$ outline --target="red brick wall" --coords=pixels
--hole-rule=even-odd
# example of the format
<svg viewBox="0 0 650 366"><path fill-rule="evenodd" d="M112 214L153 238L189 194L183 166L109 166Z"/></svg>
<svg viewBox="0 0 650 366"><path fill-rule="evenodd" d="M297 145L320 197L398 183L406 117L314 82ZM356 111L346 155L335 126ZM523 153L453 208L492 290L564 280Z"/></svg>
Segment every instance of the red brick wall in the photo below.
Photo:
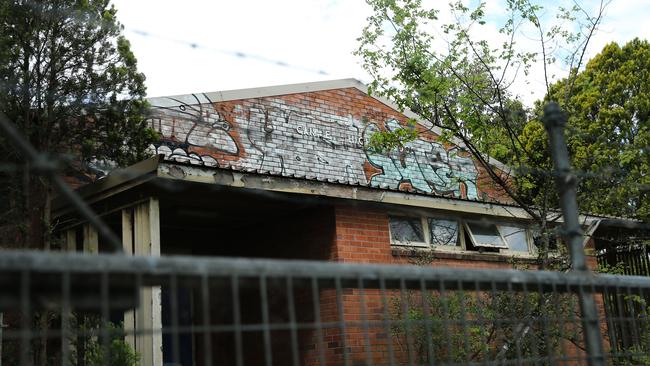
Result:
<svg viewBox="0 0 650 366"><path fill-rule="evenodd" d="M335 225L336 237L331 259L336 261L345 262L370 263L392 263L392 256L390 242L388 217L385 212L349 207L340 206L335 208Z"/></svg>
<svg viewBox="0 0 650 366"><path fill-rule="evenodd" d="M342 319L346 322L345 339L338 327L325 330L323 344L318 344L316 333L306 334L304 339L303 358L304 365L318 365L321 351L328 365L344 365L344 348L346 348L352 365L364 365L368 363L378 365L389 364L389 347L390 345L396 362L404 362L407 357L402 347L394 341L390 328L386 328L383 324L386 312L392 312L390 299L399 296L399 291L388 291L386 304L380 290L365 290L362 297L359 289L345 289L340 300L343 310L343 317L339 315L335 290L322 290L320 297L321 317L323 322L336 322ZM330 260L342 262L388 264L410 264L409 257L405 255L395 255L390 243L388 216L385 211L349 206L339 206L334 209L335 223L335 238L332 249L327 255ZM502 257L498 260L493 257L476 255L469 256L469 260L453 255L434 259L431 265L476 268L508 268L512 266ZM363 320L371 322L367 339L362 324ZM370 345L370 349L366 349L366 341Z"/></svg>
<svg viewBox="0 0 650 366"><path fill-rule="evenodd" d="M388 291L386 304L379 290L365 290L362 295L359 289L344 289L340 300L344 316L339 315L335 290L321 290L320 306L322 322L337 322L342 319L346 322L345 338L338 327L323 330L323 344L318 344L316 334L312 332L304 335L302 359L305 365L318 365L321 351L328 365L344 365L344 351L346 347L351 365L382 365L390 363L389 350L390 345L396 362L400 364L408 361L405 349L396 342L389 328L384 327L383 322L386 312L391 312L394 305L389 299L399 297L399 291ZM335 238L330 252L324 254L328 259L341 262L397 264L411 264L408 252L391 249L388 216L384 211L352 206L339 206L334 209L335 227ZM462 253L437 255L430 265L472 268L513 268L505 256ZM606 337L607 331L602 296L597 296L596 300L603 326L602 332ZM583 357L584 353L568 342L565 346L569 356ZM596 257L588 256L588 263L591 270L596 268ZM366 330L362 325L364 321L371 321L367 338ZM606 339L605 348L610 348Z"/></svg>

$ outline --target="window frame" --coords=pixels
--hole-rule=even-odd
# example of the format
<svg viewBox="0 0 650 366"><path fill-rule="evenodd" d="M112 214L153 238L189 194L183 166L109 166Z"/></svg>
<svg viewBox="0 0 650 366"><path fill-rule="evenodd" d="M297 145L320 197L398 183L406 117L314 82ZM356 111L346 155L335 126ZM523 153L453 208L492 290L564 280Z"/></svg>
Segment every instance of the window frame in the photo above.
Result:
<svg viewBox="0 0 650 366"><path fill-rule="evenodd" d="M427 226L425 225L426 217L422 216L410 216L402 214L389 214L388 216L389 222L388 226L391 245L399 246L404 247L409 247L426 248L430 247L428 234L427 231ZM390 223L390 218L402 218L419 219L422 229L424 242L414 241L401 241L393 239L392 231Z"/></svg>
<svg viewBox="0 0 650 366"><path fill-rule="evenodd" d="M463 223L465 230L467 230L467 233L472 241L472 245L476 247L499 249L499 253L501 253L501 250L505 250L509 249L508 244L503 235L499 229L496 223L492 224L496 230L499 238L504 245L505 246L483 245L476 245L477 240L475 238L471 228L470 227L470 223L474 223L478 225L484 225L479 222L475 220L464 220Z"/></svg>
<svg viewBox="0 0 650 366"><path fill-rule="evenodd" d="M464 239L464 234L462 226L464 224L460 218L450 217L452 218L446 217L445 218L438 216L433 215L431 216L424 216L427 225L426 229L428 244L431 249L438 251L452 251L456 252L461 251L466 251ZM457 224L457 244L453 246L445 245L435 245L431 243L430 230L428 221L430 219L434 219L450 221L455 221Z"/></svg>
<svg viewBox="0 0 650 366"><path fill-rule="evenodd" d="M502 223L501 225L497 224L497 228L507 245L507 241L505 236L500 228L502 226L506 226L519 228L524 230L525 232L527 248L528 248L527 252L512 250L509 247L498 253L503 253L504 255L522 257L533 257L537 255L537 253L534 248L535 247L532 241L532 234L530 229L528 229L522 225L511 224L507 223Z"/></svg>
<svg viewBox="0 0 650 366"><path fill-rule="evenodd" d="M394 213L388 212L388 222L390 245L399 248L427 249L439 252L448 252L479 253L479 250L469 250L467 240L474 240L472 231L468 226L468 222L477 222L477 219L467 219L456 216L451 217L438 214L430 214L410 215L402 213ZM528 228L525 224L513 223L504 220L501 222L498 221L493 224L496 228L498 234L505 247L489 246L476 246L476 248L493 248L499 250L490 254L512 257L520 257L531 258L537 255L536 249L533 243L533 236L532 229ZM394 217L401 218L419 219L423 232L424 242L415 241L409 242L394 240L390 226L390 219ZM436 245L432 243L429 221L429 219L434 219L450 221L454 221L458 224L457 239L457 245L453 246L449 245ZM511 250L505 237L500 227L502 226L517 227L525 230L526 243L528 252Z"/></svg>

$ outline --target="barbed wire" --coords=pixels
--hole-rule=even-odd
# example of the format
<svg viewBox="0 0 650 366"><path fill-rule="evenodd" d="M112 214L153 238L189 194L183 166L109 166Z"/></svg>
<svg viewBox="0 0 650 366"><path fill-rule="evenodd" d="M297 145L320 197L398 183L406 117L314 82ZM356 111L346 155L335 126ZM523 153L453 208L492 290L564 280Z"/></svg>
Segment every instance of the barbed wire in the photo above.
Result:
<svg viewBox="0 0 650 366"><path fill-rule="evenodd" d="M141 29L129 28L125 28L126 31L139 36L147 38L152 38L171 43L175 43L179 45L187 47L194 50L203 50L223 54L234 58L243 59L247 59L284 68L318 74L319 75L328 76L330 73L322 69L311 68L293 64L288 61L276 59L245 51L237 50L230 50L206 45L201 43L154 33Z"/></svg>
<svg viewBox="0 0 650 366"><path fill-rule="evenodd" d="M175 43L192 49L220 53L232 57L240 59L246 59L279 67L291 69L325 76L332 75L327 70L297 65L289 61L265 56L242 50L230 50L207 45L200 42L177 38L155 33L144 29L127 27L120 23L124 32L128 32L141 37L156 39L171 43ZM61 17L65 17L71 21L83 24L99 26L102 25L102 20L97 20L93 21L74 12L69 11L65 12L60 9L54 8L48 8L47 4L32 0L24 0L18 5L27 7L45 19L57 19Z"/></svg>

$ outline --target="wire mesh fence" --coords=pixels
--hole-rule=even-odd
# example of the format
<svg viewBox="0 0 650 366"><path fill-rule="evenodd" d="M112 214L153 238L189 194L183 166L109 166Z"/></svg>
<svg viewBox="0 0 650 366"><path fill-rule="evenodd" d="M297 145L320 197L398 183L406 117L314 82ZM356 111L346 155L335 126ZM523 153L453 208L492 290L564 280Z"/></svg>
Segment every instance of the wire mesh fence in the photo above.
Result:
<svg viewBox="0 0 650 366"><path fill-rule="evenodd" d="M647 315L647 300L650 293L650 279L643 277L537 271L464 269L436 267L348 264L325 262L183 257L132 257L111 254L89 255L66 253L4 252L0 258L0 308L3 312L2 359L4 365L32 365L44 359L45 364L68 365L419 365L500 364L509 365L646 364L650 361L650 330ZM605 351L604 355L588 351L582 333L586 326L598 326ZM599 308L598 320L591 323L581 315L579 301L580 294L592 294Z"/></svg>

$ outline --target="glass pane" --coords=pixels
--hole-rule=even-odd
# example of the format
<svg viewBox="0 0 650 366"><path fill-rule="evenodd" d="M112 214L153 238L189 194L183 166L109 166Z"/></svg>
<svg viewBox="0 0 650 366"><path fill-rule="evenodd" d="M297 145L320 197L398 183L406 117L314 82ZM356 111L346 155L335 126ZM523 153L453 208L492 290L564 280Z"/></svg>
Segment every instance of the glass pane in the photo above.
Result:
<svg viewBox="0 0 650 366"><path fill-rule="evenodd" d="M428 222L430 230L431 244L433 245L458 246L458 222L454 220L446 220L429 218Z"/></svg>
<svg viewBox="0 0 650 366"><path fill-rule="evenodd" d="M475 246L483 246L492 247L507 248L506 244L503 241L497 229L496 225L487 223L471 222L467 222L469 228L471 236Z"/></svg>
<svg viewBox="0 0 650 366"><path fill-rule="evenodd" d="M424 235L420 218L399 217L389 217L391 237L393 241L406 242L424 242Z"/></svg>
<svg viewBox="0 0 650 366"><path fill-rule="evenodd" d="M543 238L540 229L535 229L531 231L533 240L533 244L539 249L543 249ZM558 240L554 232L547 233L548 237L549 235L549 250L556 250L557 248Z"/></svg>
<svg viewBox="0 0 650 366"><path fill-rule="evenodd" d="M526 229L525 228L510 226L501 226L500 224L499 229L506 241L510 250L516 251L529 252L527 240Z"/></svg>

